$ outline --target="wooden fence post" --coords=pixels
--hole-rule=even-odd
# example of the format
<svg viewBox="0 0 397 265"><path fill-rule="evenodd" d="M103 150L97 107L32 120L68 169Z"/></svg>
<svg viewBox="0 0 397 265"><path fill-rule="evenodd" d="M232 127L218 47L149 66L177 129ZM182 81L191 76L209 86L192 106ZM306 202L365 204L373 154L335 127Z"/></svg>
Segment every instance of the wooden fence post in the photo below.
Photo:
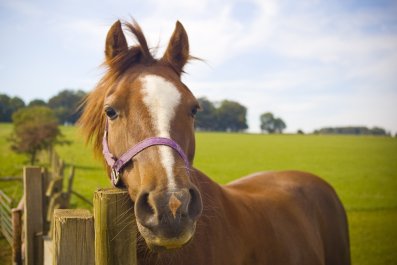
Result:
<svg viewBox="0 0 397 265"><path fill-rule="evenodd" d="M25 209L24 216L25 238L25 265L42 265L43 263L43 208L43 179L40 167L24 167L23 175L25 192L24 201Z"/></svg>
<svg viewBox="0 0 397 265"><path fill-rule="evenodd" d="M136 229L135 218L133 212L133 205L126 190L115 189L101 189L96 191L94 195L94 208L95 230L95 255L96 265L137 265L136 252Z"/></svg>
<svg viewBox="0 0 397 265"><path fill-rule="evenodd" d="M22 237L21 239L22 233L22 214L23 210L21 209L15 208L13 209L12 210L12 216L13 236L13 244L12 248L13 264L18 265L22 265Z"/></svg>
<svg viewBox="0 0 397 265"><path fill-rule="evenodd" d="M53 265L67 265L71 264L76 265L95 265L94 244L94 223L92 214L87 209L56 209L54 212L53 251Z"/></svg>

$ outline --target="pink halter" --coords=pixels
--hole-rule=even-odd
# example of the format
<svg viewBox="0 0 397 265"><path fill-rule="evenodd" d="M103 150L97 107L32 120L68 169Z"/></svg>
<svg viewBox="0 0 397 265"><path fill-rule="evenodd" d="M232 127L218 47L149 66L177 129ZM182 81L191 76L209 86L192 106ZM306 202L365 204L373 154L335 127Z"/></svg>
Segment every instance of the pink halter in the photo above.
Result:
<svg viewBox="0 0 397 265"><path fill-rule="evenodd" d="M118 158L117 158L110 152L107 140L108 130L108 121L106 121L105 130L102 143L103 145L103 154L105 159L107 163L111 169L111 181L114 187L122 187L123 185L120 177L122 169L139 153L149 147L157 145L164 145L169 147L175 150L180 156L184 161L185 165L188 175L190 175L190 170L191 166L189 161L186 155L180 146L173 140L168 138L158 137L153 137L145 139L129 149L123 154Z"/></svg>

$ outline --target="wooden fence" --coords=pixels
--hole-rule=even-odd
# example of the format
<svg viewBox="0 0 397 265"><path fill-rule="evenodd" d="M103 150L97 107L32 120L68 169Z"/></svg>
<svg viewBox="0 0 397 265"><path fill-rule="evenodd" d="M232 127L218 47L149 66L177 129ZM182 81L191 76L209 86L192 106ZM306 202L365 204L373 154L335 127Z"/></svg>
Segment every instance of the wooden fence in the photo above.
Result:
<svg viewBox="0 0 397 265"><path fill-rule="evenodd" d="M7 241L11 244L12 244L12 222L11 217L12 199L6 195L3 191L0 190L0 230L3 235Z"/></svg>
<svg viewBox="0 0 397 265"><path fill-rule="evenodd" d="M11 208L11 199L1 192L0 197L0 229L13 247L13 264L36 265L92 264L103 265L136 265L136 226L132 203L126 190L114 189L99 189L94 194L93 207L93 215L88 210L76 209L68 209L71 194L79 194L73 192L72 187L74 172L73 166L67 181L68 185L65 192L63 188L64 163L56 158L51 171L35 167L25 167L23 173L24 195L16 208Z"/></svg>
<svg viewBox="0 0 397 265"><path fill-rule="evenodd" d="M72 186L74 175L74 166L71 167L71 172L67 181L68 185L66 191L63 191L64 173L64 163L55 152L51 152L49 157L50 159L50 170L33 167L24 167L22 179L24 187L24 194L16 208L13 204L13 200L0 190L0 231L11 245L13 250L13 264L43 264L43 249L42 244L44 237L49 232L54 209L63 208L68 208L72 191Z"/></svg>
<svg viewBox="0 0 397 265"><path fill-rule="evenodd" d="M74 264L79 265L87 264L106 265L137 265L136 248L136 228L135 219L133 213L133 206L126 190L114 189L100 189L95 192L94 197L94 213L93 215L86 210L77 209L73 210L56 210L54 215L53 246L53 255L52 264L57 265Z"/></svg>

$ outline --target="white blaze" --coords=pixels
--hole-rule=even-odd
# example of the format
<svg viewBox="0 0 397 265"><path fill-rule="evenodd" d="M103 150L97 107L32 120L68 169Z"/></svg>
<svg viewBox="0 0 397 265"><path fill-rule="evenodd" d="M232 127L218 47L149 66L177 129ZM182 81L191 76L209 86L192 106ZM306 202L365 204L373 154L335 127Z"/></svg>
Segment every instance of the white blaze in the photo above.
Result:
<svg viewBox="0 0 397 265"><path fill-rule="evenodd" d="M152 124L157 132L157 137L161 137L170 138L170 126L175 114L176 107L180 104L181 94L173 84L162 77L155 75L146 75L141 77L142 87L143 101L147 107L152 120ZM161 162L165 170L167 176L169 189L175 189L176 185L173 172L173 167L175 162L172 149L166 146L159 146L160 156Z"/></svg>

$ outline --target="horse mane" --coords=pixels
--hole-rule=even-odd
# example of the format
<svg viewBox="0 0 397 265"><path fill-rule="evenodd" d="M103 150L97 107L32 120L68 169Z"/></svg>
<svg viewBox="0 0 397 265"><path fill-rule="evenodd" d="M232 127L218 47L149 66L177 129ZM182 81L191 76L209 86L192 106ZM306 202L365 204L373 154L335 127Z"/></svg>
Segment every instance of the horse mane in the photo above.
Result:
<svg viewBox="0 0 397 265"><path fill-rule="evenodd" d="M124 72L133 66L138 64L145 65L150 65L158 61L153 56L150 51L145 37L140 27L134 19L132 23L124 22L123 24L136 40L137 41L137 45L129 47L127 51L122 52L110 60L107 60L101 65L106 67L106 71L104 77L99 82L92 92L89 93L81 103L80 107L83 111L81 116L78 122L87 144L92 142L95 154L100 155L102 150L102 141L106 119L103 113L103 104L108 89Z"/></svg>

